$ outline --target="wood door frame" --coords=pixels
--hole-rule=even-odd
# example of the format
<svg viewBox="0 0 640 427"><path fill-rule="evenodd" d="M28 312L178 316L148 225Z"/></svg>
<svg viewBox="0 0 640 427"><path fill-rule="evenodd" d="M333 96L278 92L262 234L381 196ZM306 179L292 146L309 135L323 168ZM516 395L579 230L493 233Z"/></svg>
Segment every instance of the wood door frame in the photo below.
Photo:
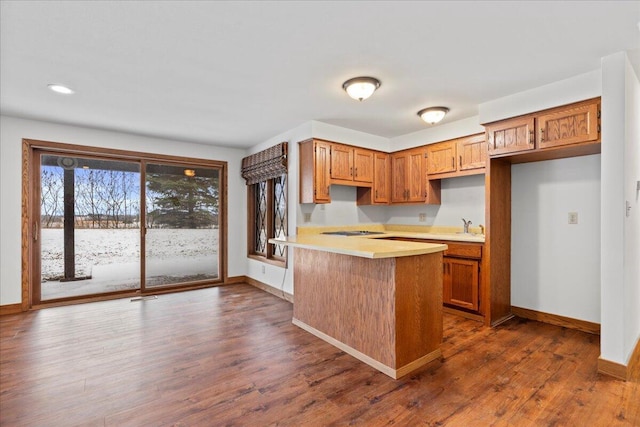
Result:
<svg viewBox="0 0 640 427"><path fill-rule="evenodd" d="M227 234L228 227L227 214L228 186L227 175L228 167L226 161L211 160L97 147L29 139L24 138L22 142L22 196L21 219L21 309L26 312L34 306L32 287L34 279L34 257L39 246L34 244L33 233L39 233L34 221L34 209L40 206L39 199L39 190L34 187L40 181L33 177L40 165L36 163L38 156L33 153L37 150L44 150L83 156L106 157L112 160L135 161L142 166L147 162L174 164L186 164L194 166L218 168L220 172L219 191L219 232L218 239L219 277L207 284L193 282L192 287L188 282L175 286L165 286L160 289L153 289L153 293L160 293L206 286L215 286L227 282L228 277L227 268L228 259ZM79 296L71 299L65 298L54 301L50 304L61 304L91 300L109 299L114 297L110 294L103 297L94 295ZM141 236L141 251L144 251L144 240ZM141 168L141 186L144 174ZM141 211L141 222L145 216ZM144 193L141 187L141 198ZM141 268L141 275L145 271Z"/></svg>

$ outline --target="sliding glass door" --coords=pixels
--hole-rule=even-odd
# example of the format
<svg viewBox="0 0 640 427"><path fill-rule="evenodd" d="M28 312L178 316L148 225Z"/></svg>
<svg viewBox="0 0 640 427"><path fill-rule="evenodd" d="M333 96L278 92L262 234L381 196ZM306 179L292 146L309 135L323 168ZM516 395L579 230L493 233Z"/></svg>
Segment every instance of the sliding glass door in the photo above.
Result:
<svg viewBox="0 0 640 427"><path fill-rule="evenodd" d="M222 251L224 237L220 233L224 218L224 202L222 198L226 163L194 159L138 157L131 155L123 156L95 154L82 151L43 149L35 148L30 155L33 171L28 199L31 206L25 244L30 254L29 272L32 304L62 300L84 298L117 293L149 293L159 289L200 286L222 281L223 256Z"/></svg>
<svg viewBox="0 0 640 427"><path fill-rule="evenodd" d="M40 301L140 289L140 163L87 157L43 153L40 157L40 215L39 224L40 260Z"/></svg>
<svg viewBox="0 0 640 427"><path fill-rule="evenodd" d="M219 278L219 246L220 169L167 164L147 163L145 168L146 174L145 189L146 193L145 286L149 288L173 285L184 282L194 282Z"/></svg>

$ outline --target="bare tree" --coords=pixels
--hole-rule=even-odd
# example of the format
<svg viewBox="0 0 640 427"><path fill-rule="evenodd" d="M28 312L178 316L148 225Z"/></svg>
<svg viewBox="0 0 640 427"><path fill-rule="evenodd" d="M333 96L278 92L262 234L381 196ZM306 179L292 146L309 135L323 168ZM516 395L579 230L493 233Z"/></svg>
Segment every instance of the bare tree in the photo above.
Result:
<svg viewBox="0 0 640 427"><path fill-rule="evenodd" d="M41 222L43 228L50 228L56 218L60 214L59 210L62 206L61 202L63 195L63 176L60 168L48 167L43 167L41 173Z"/></svg>

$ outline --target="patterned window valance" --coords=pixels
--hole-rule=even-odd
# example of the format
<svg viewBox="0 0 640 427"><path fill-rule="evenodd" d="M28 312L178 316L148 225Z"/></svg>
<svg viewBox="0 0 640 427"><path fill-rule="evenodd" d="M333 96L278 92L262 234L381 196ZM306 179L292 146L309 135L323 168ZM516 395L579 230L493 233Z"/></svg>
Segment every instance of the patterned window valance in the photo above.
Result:
<svg viewBox="0 0 640 427"><path fill-rule="evenodd" d="M260 152L249 156L242 159L242 167L241 171L242 177L246 180L246 184L249 185L275 178L287 173L287 142L283 142Z"/></svg>

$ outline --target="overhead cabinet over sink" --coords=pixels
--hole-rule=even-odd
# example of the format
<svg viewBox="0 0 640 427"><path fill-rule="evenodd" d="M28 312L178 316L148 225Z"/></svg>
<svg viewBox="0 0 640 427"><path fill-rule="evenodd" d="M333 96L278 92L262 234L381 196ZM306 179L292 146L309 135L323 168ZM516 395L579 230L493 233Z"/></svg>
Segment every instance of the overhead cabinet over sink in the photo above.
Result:
<svg viewBox="0 0 640 427"><path fill-rule="evenodd" d="M427 174L430 180L485 173L485 169L487 156L487 152L484 133L464 137L446 141L430 144L426 146L427 156Z"/></svg>

